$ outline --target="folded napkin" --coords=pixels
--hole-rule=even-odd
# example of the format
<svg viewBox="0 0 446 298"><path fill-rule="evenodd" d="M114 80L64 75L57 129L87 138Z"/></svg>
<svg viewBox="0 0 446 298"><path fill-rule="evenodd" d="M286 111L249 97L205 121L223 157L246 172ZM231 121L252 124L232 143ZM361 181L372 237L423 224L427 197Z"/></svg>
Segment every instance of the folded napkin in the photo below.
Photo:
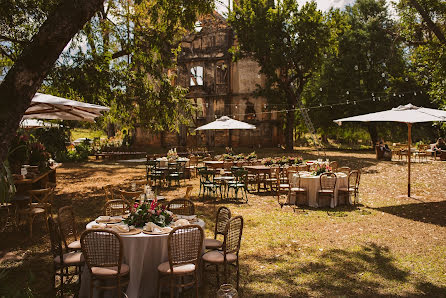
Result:
<svg viewBox="0 0 446 298"><path fill-rule="evenodd" d="M103 223L98 223L100 224L93 224L91 225L91 229L104 229L108 226L107 225Z"/></svg>
<svg viewBox="0 0 446 298"><path fill-rule="evenodd" d="M128 225L124 224L115 224L117 225L113 225L112 228L115 232L120 233L126 233L130 231L130 229Z"/></svg>
<svg viewBox="0 0 446 298"><path fill-rule="evenodd" d="M177 215L177 218L180 219L185 219L189 221L194 220L198 217L195 215L189 215L191 216L183 215Z"/></svg>
<svg viewBox="0 0 446 298"><path fill-rule="evenodd" d="M161 227L157 225L152 222L148 222L144 227L144 230L148 232L161 233L169 233L172 229L173 228L167 227Z"/></svg>
<svg viewBox="0 0 446 298"><path fill-rule="evenodd" d="M109 216L99 216L96 220L96 222L105 222L110 221L111 217Z"/></svg>
<svg viewBox="0 0 446 298"><path fill-rule="evenodd" d="M175 227L183 226L188 225L190 224L188 220L186 219L179 219L172 224Z"/></svg>

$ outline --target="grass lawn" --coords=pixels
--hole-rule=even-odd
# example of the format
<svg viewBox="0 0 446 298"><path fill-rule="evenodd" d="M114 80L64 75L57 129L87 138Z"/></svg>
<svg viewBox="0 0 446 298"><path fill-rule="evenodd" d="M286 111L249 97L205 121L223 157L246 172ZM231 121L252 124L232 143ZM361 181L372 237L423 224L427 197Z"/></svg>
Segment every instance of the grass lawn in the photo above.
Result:
<svg viewBox="0 0 446 298"><path fill-rule="evenodd" d="M105 132L101 130L95 130L79 128L75 128L71 130L71 140L73 141L79 138L85 138L94 139L95 137L102 138L100 137L104 137L106 138L107 136Z"/></svg>
<svg viewBox="0 0 446 298"><path fill-rule="evenodd" d="M346 296L419 296L446 297L446 182L446 162L432 161L412 164L413 192L420 197L416 200L397 197L407 192L407 164L403 162L376 161L372 153L331 151L327 153L329 158L354 169L361 168L363 173L360 188L361 207L339 207L335 209L303 209L295 212L289 207L280 208L275 198L267 194L248 194L249 204L242 204L198 199L198 179L192 179L176 189L164 190L161 194L169 198L183 196L186 185L194 185L193 197L198 215L206 221L206 235L212 236L216 211L220 205L228 206L234 215L243 215L245 222L240 258L241 262L241 295L245 297ZM8 297L20 291L20 297L25 295L28 287L35 297L50 297L55 295L51 288L51 272L52 268L48 236L42 221L36 219L34 239L29 240L26 233L8 229L0 233L0 273L0 294ZM101 187L108 184L117 186L144 177L145 167L101 161L81 164L67 164L58 170L56 208L73 203L81 229L100 214L105 200ZM214 273L205 275L206 282L200 291L203 297L214 297L217 289ZM302 154L305 158L315 158L312 152ZM185 296L192 296L192 292L186 292Z"/></svg>

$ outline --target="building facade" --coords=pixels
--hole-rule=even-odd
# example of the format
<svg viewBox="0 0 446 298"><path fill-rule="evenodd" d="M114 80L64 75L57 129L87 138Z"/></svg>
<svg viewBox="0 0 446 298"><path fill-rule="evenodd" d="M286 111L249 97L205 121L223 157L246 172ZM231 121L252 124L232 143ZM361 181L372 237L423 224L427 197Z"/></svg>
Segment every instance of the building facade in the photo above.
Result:
<svg viewBox="0 0 446 298"><path fill-rule="evenodd" d="M270 112L265 98L252 96L257 86L264 84L264 78L259 72L259 65L254 61L246 58L233 63L229 49L236 43L232 29L220 14L214 11L214 14L202 17L197 30L184 38L181 45L182 49L178 57L176 84L190 89L187 96L196 107L196 113L189 125L181 125L179 132L165 133L150 133L146 130L137 129L136 140L137 145L146 145L172 147L207 147L222 146L245 147L275 147L282 143L284 138L282 124L275 112ZM195 128L215 120L224 115L256 125L257 129L252 131L218 131L194 132Z"/></svg>

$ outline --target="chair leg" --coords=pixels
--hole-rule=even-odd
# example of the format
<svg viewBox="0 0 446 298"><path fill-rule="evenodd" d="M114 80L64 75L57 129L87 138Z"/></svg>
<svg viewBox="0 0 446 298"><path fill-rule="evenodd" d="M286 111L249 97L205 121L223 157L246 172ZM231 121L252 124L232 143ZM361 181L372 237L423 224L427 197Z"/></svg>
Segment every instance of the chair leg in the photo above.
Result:
<svg viewBox="0 0 446 298"><path fill-rule="evenodd" d="M237 292L239 289L239 280L240 274L239 261L237 256L236 267L237 265L237 276L236 274L237 282L236 280L237 286Z"/></svg>
<svg viewBox="0 0 446 298"><path fill-rule="evenodd" d="M220 285L219 270L219 268L217 264L215 265L216 267L216 274L217 284Z"/></svg>
<svg viewBox="0 0 446 298"><path fill-rule="evenodd" d="M33 225L34 216L29 216L29 233L30 239L32 239Z"/></svg>
<svg viewBox="0 0 446 298"><path fill-rule="evenodd" d="M227 262L225 262L224 265L224 282L225 284L229 282L226 281L228 280L227 267Z"/></svg>
<svg viewBox="0 0 446 298"><path fill-rule="evenodd" d="M173 298L174 296L174 277L172 273L169 277L170 279L170 297Z"/></svg>
<svg viewBox="0 0 446 298"><path fill-rule="evenodd" d="M198 283L198 281L197 273L195 270L194 272L195 286L196 298L200 297L199 296Z"/></svg>

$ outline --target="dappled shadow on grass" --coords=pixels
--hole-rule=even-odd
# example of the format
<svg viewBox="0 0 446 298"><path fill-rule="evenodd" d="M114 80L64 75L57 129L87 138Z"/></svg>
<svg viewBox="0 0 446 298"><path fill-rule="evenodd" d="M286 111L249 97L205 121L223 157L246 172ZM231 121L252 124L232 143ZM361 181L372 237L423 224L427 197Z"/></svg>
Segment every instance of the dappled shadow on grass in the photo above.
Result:
<svg viewBox="0 0 446 298"><path fill-rule="evenodd" d="M417 203L389 206L377 208L370 208L377 210L397 216L416 221L437 225L442 227L446 227L446 201L442 201L438 202Z"/></svg>
<svg viewBox="0 0 446 298"><path fill-rule="evenodd" d="M252 282L263 284L263 288L268 289L271 284L271 293L260 293L248 287L244 287L243 291L244 297L262 296L269 295L277 297L277 290L273 289L274 280L280 279L282 287L286 287L291 296L314 296L334 296L338 295L349 296L382 296L386 294L379 291L385 283L407 283L409 276L409 271L398 267L388 248L373 243L369 243L355 250L333 249L325 251L311 261L303 255L306 254L316 255L318 251L308 249L295 253L292 262L284 256L279 257L258 255L242 256L244 284ZM441 288L419 279L416 283L420 285L419 290L427 295L441 292ZM248 265L251 263L261 264L273 270L261 269L257 266ZM280 265L274 267L275 263Z"/></svg>

